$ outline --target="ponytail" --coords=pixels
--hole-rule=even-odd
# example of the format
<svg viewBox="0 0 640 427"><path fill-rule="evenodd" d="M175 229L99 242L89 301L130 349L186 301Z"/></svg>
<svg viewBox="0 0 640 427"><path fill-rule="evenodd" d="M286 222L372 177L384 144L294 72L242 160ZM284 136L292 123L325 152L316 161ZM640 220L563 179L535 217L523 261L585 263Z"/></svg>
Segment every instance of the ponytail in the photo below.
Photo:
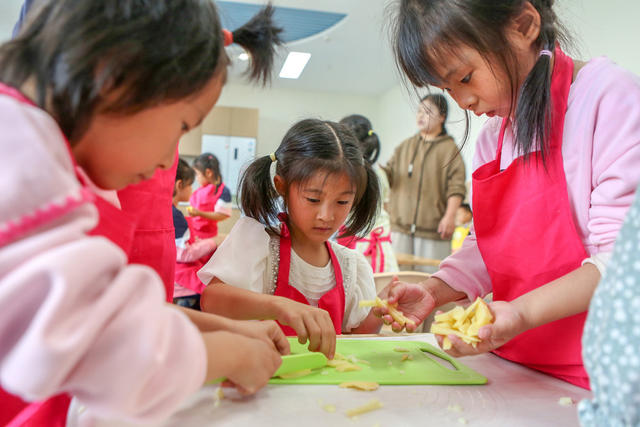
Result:
<svg viewBox="0 0 640 427"><path fill-rule="evenodd" d="M250 67L246 73L249 79L253 81L260 82L263 86L270 80L275 51L276 46L282 46L283 40L279 37L283 29L274 25L272 17L274 12L273 6L270 3L245 24L232 32L233 38L233 42L239 45L246 50L250 57Z"/></svg>
<svg viewBox="0 0 640 427"><path fill-rule="evenodd" d="M359 143L365 159L369 164L374 164L377 160L380 154L381 148L381 144L378 135L373 131L371 122L365 116L355 114L342 118L340 124L346 125L353 133L357 139Z"/></svg>
<svg viewBox="0 0 640 427"><path fill-rule="evenodd" d="M272 161L270 156L264 156L257 159L251 163L242 175L239 183L240 193L240 204L242 212L247 216L257 220L266 226L271 228L273 224L277 224L277 215L281 209L278 202L279 195L275 189L270 174L270 169Z"/></svg>

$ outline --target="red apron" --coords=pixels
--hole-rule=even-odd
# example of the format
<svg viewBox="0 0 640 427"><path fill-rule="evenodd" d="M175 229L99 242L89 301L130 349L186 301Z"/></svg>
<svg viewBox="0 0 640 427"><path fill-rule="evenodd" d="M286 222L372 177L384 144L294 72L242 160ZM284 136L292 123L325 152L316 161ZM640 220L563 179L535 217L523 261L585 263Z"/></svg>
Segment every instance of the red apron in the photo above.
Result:
<svg viewBox="0 0 640 427"><path fill-rule="evenodd" d="M118 192L118 196L121 203L122 211L131 215L135 221L136 225L129 262L133 264L142 264L153 268L160 276L164 284L167 302L172 302L174 286L174 276L176 260L175 234L171 206L178 160L178 153L176 148L176 155L172 168L165 170L157 170L151 179L125 188Z"/></svg>
<svg viewBox="0 0 640 427"><path fill-rule="evenodd" d="M380 226L373 229L368 236L360 239L355 236L342 237L336 239L338 243L351 249L355 249L357 242L367 242L369 244L363 253L364 257L369 256L373 272L378 273L384 272L385 266L385 258L382 246L382 242L391 242L391 237L390 233L383 237L384 228ZM378 252L380 255L380 263L378 266ZM340 228L340 233L343 233L344 226Z"/></svg>
<svg viewBox="0 0 640 427"><path fill-rule="evenodd" d="M18 397L0 389L0 423L6 423L6 427L31 426L39 426L62 427L66 425L66 419L71 397L65 393L57 395L41 402L28 403L23 401ZM106 237L116 244L129 256L133 240L135 225L130 216L95 194L93 202L98 210L99 218L98 225L87 234L94 235L100 235ZM0 94L7 95L27 104L34 105L33 103L13 88L0 83ZM86 187L81 177L78 174L78 179L82 185ZM69 149L69 154L75 167L75 161Z"/></svg>
<svg viewBox="0 0 640 427"><path fill-rule="evenodd" d="M202 187L195 190L190 199L191 206L205 212L214 212L217 201L219 200L225 187L224 183L220 183L217 187L211 184ZM192 234L192 238L199 238L201 239L215 237L218 233L217 221L211 220L198 216L186 217Z"/></svg>
<svg viewBox="0 0 640 427"><path fill-rule="evenodd" d="M308 301L304 295L294 287L289 284L289 276L291 260L291 238L286 222L287 216L280 213L281 225L279 257L278 275L274 295L288 298L304 304L309 305ZM335 276L336 285L322 296L318 303L318 307L327 311L332 319L336 334L341 334L345 307L345 296L343 284L343 279L340 265L333 251L329 242L327 240L326 246L329 253ZM286 336L295 336L296 332L290 326L279 324Z"/></svg>
<svg viewBox="0 0 640 427"><path fill-rule="evenodd" d="M499 170L503 140L508 121L505 117L502 123L495 160L480 167L473 173L473 196L474 220L477 243L492 282L494 300L510 301L576 269L587 256L572 217L562 157L562 140L567 101L573 73L573 61L557 47L551 85L552 119L550 149L544 166L539 152L531 153L528 163L523 157L516 158L504 171ZM581 356L581 339L586 313L581 313L522 333L495 351L497 355L586 388L590 387Z"/></svg>

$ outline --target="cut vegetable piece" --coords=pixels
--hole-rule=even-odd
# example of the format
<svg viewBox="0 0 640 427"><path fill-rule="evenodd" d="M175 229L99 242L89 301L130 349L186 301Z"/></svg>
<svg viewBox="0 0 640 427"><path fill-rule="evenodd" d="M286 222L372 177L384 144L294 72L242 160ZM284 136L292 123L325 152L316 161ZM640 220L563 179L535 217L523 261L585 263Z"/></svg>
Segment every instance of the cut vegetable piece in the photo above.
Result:
<svg viewBox="0 0 640 427"><path fill-rule="evenodd" d="M379 389L379 385L377 382L355 381L351 381L349 382L344 382L339 385L339 387L344 388L351 388L364 391L371 391Z"/></svg>
<svg viewBox="0 0 640 427"><path fill-rule="evenodd" d="M302 370L293 372L279 375L280 378L285 379L292 379L301 377L306 376L312 373L312 369L304 369Z"/></svg>
<svg viewBox="0 0 640 427"><path fill-rule="evenodd" d="M477 343L481 341L478 336L479 329L493 321L493 317L487 305L481 298L478 298L464 310L461 306L457 306L445 313L442 313L435 316L435 321L431 326L430 332L439 335L445 336L443 343L443 349L447 350L451 349L452 344L446 335L456 335L466 343L476 347Z"/></svg>
<svg viewBox="0 0 640 427"><path fill-rule="evenodd" d="M574 402L572 398L570 397L562 397L558 399L558 404L564 406L570 406L574 404Z"/></svg>
<svg viewBox="0 0 640 427"><path fill-rule="evenodd" d="M349 417L354 417L383 407L382 403L378 399L374 399L366 404L346 411L346 415Z"/></svg>
<svg viewBox="0 0 640 427"><path fill-rule="evenodd" d="M405 327L406 324L410 324L415 326L415 322L405 317L403 313L396 309L397 304L389 304L387 300L383 300L378 297L374 300L364 300L359 302L359 307L383 307L387 309L388 313L396 323L398 323L401 327Z"/></svg>
<svg viewBox="0 0 640 427"><path fill-rule="evenodd" d="M405 352L410 352L410 350L406 348L402 347L395 347L393 350L396 352L402 352L407 353Z"/></svg>

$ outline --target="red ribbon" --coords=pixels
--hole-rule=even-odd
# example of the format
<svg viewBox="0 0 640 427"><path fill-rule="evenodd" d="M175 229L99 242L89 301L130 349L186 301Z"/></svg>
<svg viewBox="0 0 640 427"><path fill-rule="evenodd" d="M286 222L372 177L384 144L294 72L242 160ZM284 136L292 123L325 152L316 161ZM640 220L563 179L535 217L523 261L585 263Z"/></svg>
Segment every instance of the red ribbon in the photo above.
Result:
<svg viewBox="0 0 640 427"><path fill-rule="evenodd" d="M384 230L382 226L372 229L369 238L362 238L361 241L369 242L369 247L362 253L366 256L371 256L371 262L373 273L383 272L385 261L384 252L381 245L382 242L391 242L391 235L381 236ZM380 265L378 270L377 259L377 254L380 250Z"/></svg>

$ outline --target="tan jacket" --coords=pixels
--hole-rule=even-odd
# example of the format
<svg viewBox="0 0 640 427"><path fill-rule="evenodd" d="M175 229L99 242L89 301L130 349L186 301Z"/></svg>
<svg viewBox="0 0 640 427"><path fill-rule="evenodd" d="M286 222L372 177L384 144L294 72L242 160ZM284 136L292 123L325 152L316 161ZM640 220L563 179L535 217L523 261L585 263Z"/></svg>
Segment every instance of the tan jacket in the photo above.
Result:
<svg viewBox="0 0 640 427"><path fill-rule="evenodd" d="M418 133L404 141L396 148L392 157L383 169L387 174L391 188L389 207L392 230L411 234L411 226L415 223L415 235L422 238L441 240L437 230L439 223L445 214L448 197L459 195L464 199L466 193L465 178L465 167L457 146L450 136L445 135L432 141L425 141ZM409 169L412 162L413 164L411 176L409 176Z"/></svg>

